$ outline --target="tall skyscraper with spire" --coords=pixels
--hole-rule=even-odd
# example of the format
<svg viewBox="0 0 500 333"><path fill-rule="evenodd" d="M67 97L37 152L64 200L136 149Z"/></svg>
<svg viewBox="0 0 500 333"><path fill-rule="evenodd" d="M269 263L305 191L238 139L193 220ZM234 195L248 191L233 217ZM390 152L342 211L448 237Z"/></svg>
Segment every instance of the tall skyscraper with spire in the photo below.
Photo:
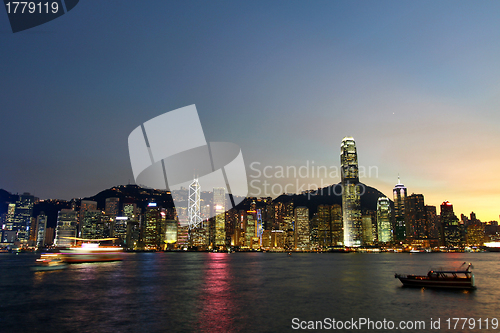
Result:
<svg viewBox="0 0 500 333"><path fill-rule="evenodd" d="M405 213L405 200L407 196L407 189L402 183L401 185L399 174L398 177L398 184L396 184L393 190L394 212L395 222L394 231L395 235L395 239L400 241L405 240L406 236Z"/></svg>
<svg viewBox="0 0 500 333"><path fill-rule="evenodd" d="M352 137L346 137L342 140L340 157L341 161L341 170L342 198L343 221L344 231L344 245L350 247L362 245L362 222L360 204L360 189L358 185L359 181L359 175L357 154L355 142Z"/></svg>

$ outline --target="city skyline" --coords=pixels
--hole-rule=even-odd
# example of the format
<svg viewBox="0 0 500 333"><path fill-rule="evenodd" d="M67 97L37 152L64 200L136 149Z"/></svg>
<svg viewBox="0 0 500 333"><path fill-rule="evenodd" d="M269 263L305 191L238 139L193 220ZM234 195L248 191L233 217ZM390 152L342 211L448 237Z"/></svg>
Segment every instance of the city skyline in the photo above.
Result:
<svg viewBox="0 0 500 333"><path fill-rule="evenodd" d="M95 6L83 2L58 20L12 35L6 14L0 17L0 37L2 42L0 96L2 100L0 187L12 193L30 192L38 197L67 199L92 196L101 190L133 180L127 149L127 136L138 124L170 110L193 104L198 106L207 142L233 142L241 147L248 173L251 163L258 162L262 166L301 166L313 161L315 165L338 166L337 144L346 134L356 138L360 166L377 166L378 175L360 181L378 189L390 198L398 173L410 193L423 194L427 203L437 206L446 199L454 204L455 210L467 214L474 211L482 221L497 220L500 177L495 168L500 161L498 77L500 72L498 40L500 33L500 4L459 1L406 3L314 2L256 2L249 3L157 2L154 9L125 2L122 6L104 2ZM276 183L289 184L293 179L275 179ZM320 179L311 177L306 183L320 184ZM339 175L324 185L340 183Z"/></svg>

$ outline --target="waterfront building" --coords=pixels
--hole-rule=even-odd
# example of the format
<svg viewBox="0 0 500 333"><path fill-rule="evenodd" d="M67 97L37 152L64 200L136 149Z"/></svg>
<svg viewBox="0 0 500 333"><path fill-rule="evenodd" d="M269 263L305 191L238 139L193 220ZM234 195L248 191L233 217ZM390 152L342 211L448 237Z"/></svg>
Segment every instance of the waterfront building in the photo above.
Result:
<svg viewBox="0 0 500 333"><path fill-rule="evenodd" d="M327 248L329 245L324 246L324 245L320 247L319 234L319 230L322 220L315 214L311 220L310 221L310 249L315 251L320 249Z"/></svg>
<svg viewBox="0 0 500 333"><path fill-rule="evenodd" d="M363 243L365 245L374 245L377 241L377 224L376 215L374 211L367 211L362 216Z"/></svg>
<svg viewBox="0 0 500 333"><path fill-rule="evenodd" d="M45 241L47 224L47 217L44 212L41 212L37 217L36 223L37 227L36 246L38 248L42 248L46 245Z"/></svg>
<svg viewBox="0 0 500 333"><path fill-rule="evenodd" d="M193 229L199 227L202 222L202 219L200 215L201 203L200 190L200 186L198 181L199 180L195 178L189 187L188 205L187 212L187 216L189 229ZM182 223L184 214L177 208L178 216Z"/></svg>
<svg viewBox="0 0 500 333"><path fill-rule="evenodd" d="M335 246L343 245L344 235L343 224L343 220L342 209L341 205L336 204L331 206L331 214L330 212L331 224L332 245Z"/></svg>
<svg viewBox="0 0 500 333"><path fill-rule="evenodd" d="M119 214L119 198L113 197L109 198L106 198L105 203L105 214L109 216L118 216Z"/></svg>
<svg viewBox="0 0 500 333"><path fill-rule="evenodd" d="M309 208L301 206L295 209L295 235L296 241L295 248L300 251L305 251L310 250L310 239L309 216Z"/></svg>
<svg viewBox="0 0 500 333"><path fill-rule="evenodd" d="M85 212L90 211L96 211L97 209L97 203L96 201L86 200L82 200L80 204L79 218L78 223L78 228L79 234L81 237L83 226L83 221Z"/></svg>
<svg viewBox="0 0 500 333"><path fill-rule="evenodd" d="M153 249L158 250L160 247L161 218L160 209L155 202L150 202L147 207L145 214L144 240L145 249Z"/></svg>
<svg viewBox="0 0 500 333"><path fill-rule="evenodd" d="M405 215L406 233L407 239L412 240L420 240L428 238L428 234L427 221L424 200L424 196L421 194L412 194L405 199Z"/></svg>
<svg viewBox="0 0 500 333"><path fill-rule="evenodd" d="M167 247L170 247L177 242L178 222L175 220L166 220L166 224L165 241L167 245Z"/></svg>
<svg viewBox="0 0 500 333"><path fill-rule="evenodd" d="M332 231L331 233L332 221L331 215L332 207L329 205L319 205L317 208L317 230L318 246L322 248L326 248L332 246Z"/></svg>
<svg viewBox="0 0 500 333"><path fill-rule="evenodd" d="M28 242L30 233L31 222L33 215L33 210L35 199L30 193L25 193L21 194L15 204L15 210L13 222L13 230L17 231L17 239L23 243Z"/></svg>
<svg viewBox="0 0 500 333"><path fill-rule="evenodd" d="M440 221L437 215L436 206L425 205L425 209L427 221L428 233L428 238L431 246L436 247L442 244L440 237L440 232L441 228Z"/></svg>
<svg viewBox="0 0 500 333"><path fill-rule="evenodd" d="M377 203L377 227L378 243L388 243L392 241L391 215L391 211L390 202L387 197L379 197Z"/></svg>
<svg viewBox="0 0 500 333"><path fill-rule="evenodd" d="M402 241L406 239L405 211L405 201L407 197L407 188L401 183L398 175L398 184L396 184L393 190L394 212L394 217L395 223L394 230L395 240Z"/></svg>
<svg viewBox="0 0 500 333"><path fill-rule="evenodd" d="M448 201L444 201L441 205L440 217L442 226L444 243L448 247L461 247L463 244L463 228L458 219L454 213L453 209L453 205Z"/></svg>
<svg viewBox="0 0 500 333"><path fill-rule="evenodd" d="M225 192L225 188L220 187L213 189L213 204L215 220L215 246L226 246L225 218L225 205L226 207L225 199L226 195Z"/></svg>
<svg viewBox="0 0 500 333"><path fill-rule="evenodd" d="M485 237L485 229L484 225L480 222L476 221L477 222L473 222L466 227L466 244L467 246L476 247L482 246L484 245Z"/></svg>
<svg viewBox="0 0 500 333"><path fill-rule="evenodd" d="M98 210L86 210L83 212L83 216L81 216L81 237L85 239L99 239L104 238L105 234L105 227L103 219L103 215L102 211Z"/></svg>
<svg viewBox="0 0 500 333"><path fill-rule="evenodd" d="M344 245L348 247L362 246L362 227L360 203L359 175L357 153L355 142L352 137L346 137L342 140L340 157L341 161L341 174L342 196L342 200L344 239Z"/></svg>
<svg viewBox="0 0 500 333"><path fill-rule="evenodd" d="M77 212L71 209L62 209L58 214L57 224L54 245L57 247L67 247L71 246L75 244L75 240L70 238L76 237L77 233Z"/></svg>

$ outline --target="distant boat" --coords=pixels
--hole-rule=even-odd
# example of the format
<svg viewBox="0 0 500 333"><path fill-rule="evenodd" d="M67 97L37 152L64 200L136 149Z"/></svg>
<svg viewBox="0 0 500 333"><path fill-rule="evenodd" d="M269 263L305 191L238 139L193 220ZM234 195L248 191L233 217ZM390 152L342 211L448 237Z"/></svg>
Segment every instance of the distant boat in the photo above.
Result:
<svg viewBox="0 0 500 333"><path fill-rule="evenodd" d="M411 275L395 274L395 278L398 278L402 283L404 287L435 288L470 289L476 289L473 273L469 270L473 267L470 263L465 270L446 271L442 270L430 270L427 275ZM465 265L465 261L461 267Z"/></svg>

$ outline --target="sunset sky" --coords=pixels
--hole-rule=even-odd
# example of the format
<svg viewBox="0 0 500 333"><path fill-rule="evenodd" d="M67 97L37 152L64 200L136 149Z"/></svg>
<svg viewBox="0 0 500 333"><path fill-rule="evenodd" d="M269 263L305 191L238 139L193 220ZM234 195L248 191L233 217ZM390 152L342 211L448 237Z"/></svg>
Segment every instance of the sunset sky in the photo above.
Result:
<svg viewBox="0 0 500 333"><path fill-rule="evenodd" d="M82 1L73 10L49 23L15 34L11 31L6 12L0 13L0 97L2 118L0 122L0 187L13 193L30 192L41 198L69 198L89 196L112 186L134 182L128 153L127 138L132 130L146 121L165 112L196 103L207 141L231 141L241 147L250 183L258 174L253 168L308 165L338 167L342 137L351 136L356 140L360 166L377 168L378 174L360 180L390 196L399 175L410 193L423 193L426 204L439 206L445 200L452 202L456 214L475 212L482 221L498 220L500 212L500 2L496 1L235 1ZM331 184L339 182L341 177L310 177L300 180L300 184ZM267 180L272 184L296 184L296 180L290 177Z"/></svg>

